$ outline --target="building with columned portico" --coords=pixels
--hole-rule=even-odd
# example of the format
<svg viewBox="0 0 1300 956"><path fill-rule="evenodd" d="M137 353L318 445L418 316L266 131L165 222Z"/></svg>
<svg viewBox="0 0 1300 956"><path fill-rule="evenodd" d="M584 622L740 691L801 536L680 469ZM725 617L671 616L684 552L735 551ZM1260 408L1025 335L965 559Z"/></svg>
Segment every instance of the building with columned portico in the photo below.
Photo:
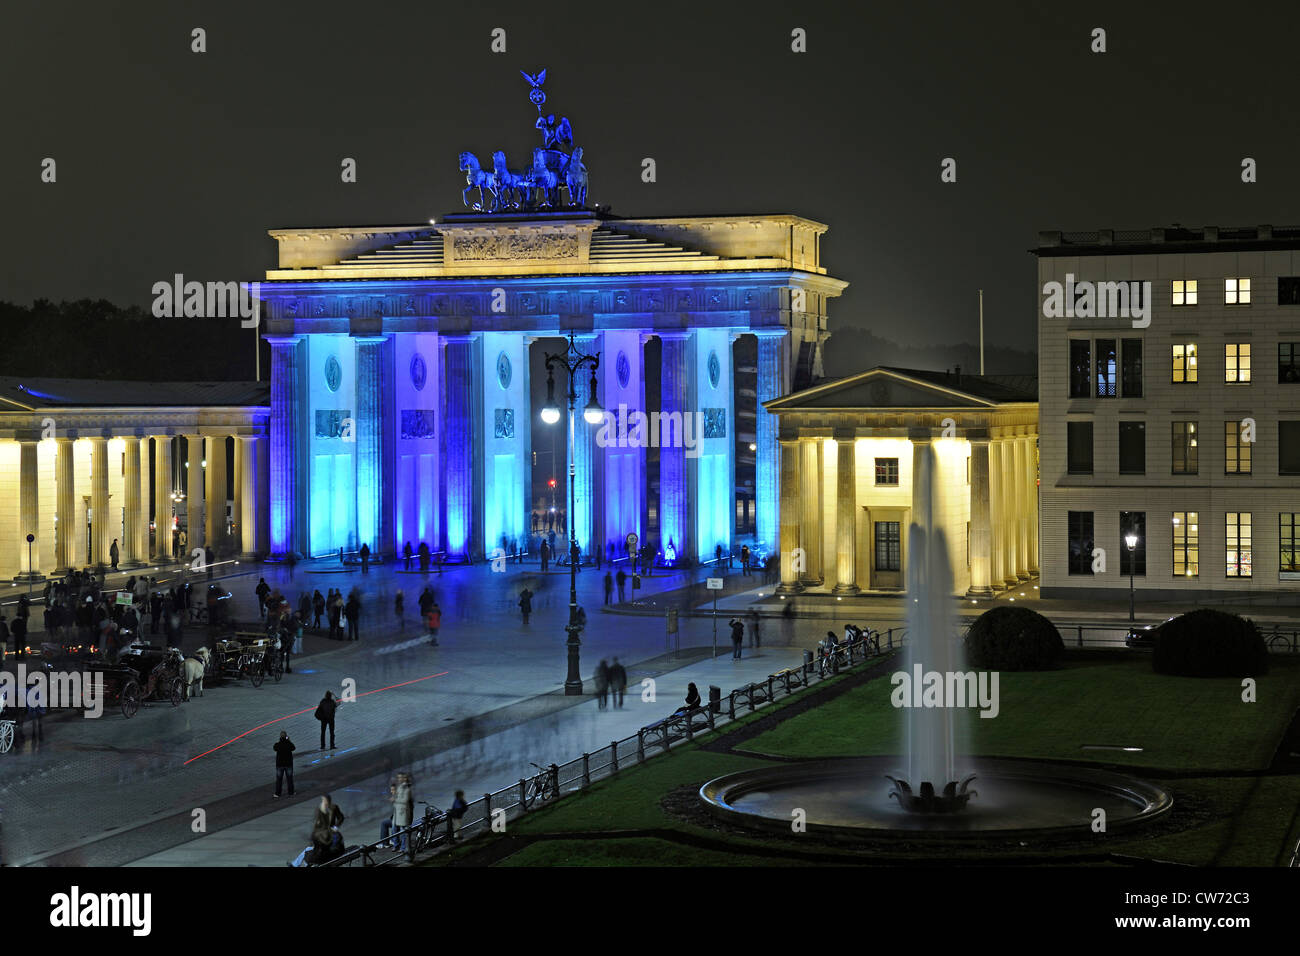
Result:
<svg viewBox="0 0 1300 956"><path fill-rule="evenodd" d="M909 526L922 515L947 541L955 593L984 598L1038 575L1037 412L1036 379L1032 376L989 376L881 367L767 401L764 409L779 420L781 593L826 592L843 595L905 588ZM922 457L931 453L932 504L919 500Z"/></svg>

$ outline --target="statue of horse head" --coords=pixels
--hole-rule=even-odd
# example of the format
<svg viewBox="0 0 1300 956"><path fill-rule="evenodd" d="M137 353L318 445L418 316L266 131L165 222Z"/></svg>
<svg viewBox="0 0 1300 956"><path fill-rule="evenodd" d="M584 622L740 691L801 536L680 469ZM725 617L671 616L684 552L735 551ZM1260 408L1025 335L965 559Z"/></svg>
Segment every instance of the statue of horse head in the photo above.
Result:
<svg viewBox="0 0 1300 956"><path fill-rule="evenodd" d="M466 151L459 154L459 169L463 171L476 171L482 168L474 153Z"/></svg>

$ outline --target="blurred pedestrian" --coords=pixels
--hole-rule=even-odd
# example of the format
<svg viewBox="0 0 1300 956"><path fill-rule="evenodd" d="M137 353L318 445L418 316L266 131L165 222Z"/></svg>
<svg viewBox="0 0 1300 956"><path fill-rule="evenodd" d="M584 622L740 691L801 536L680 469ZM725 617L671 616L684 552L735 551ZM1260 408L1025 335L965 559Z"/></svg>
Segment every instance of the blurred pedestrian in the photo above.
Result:
<svg viewBox="0 0 1300 956"><path fill-rule="evenodd" d="M325 749L326 727L329 731L330 749L335 749L335 718L337 707L337 702L333 696L332 691L327 690L315 712L315 717L321 724L321 750Z"/></svg>
<svg viewBox="0 0 1300 956"><path fill-rule="evenodd" d="M531 604L531 599L534 593L526 587L520 593L518 604L520 609L523 623L527 626L532 609Z"/></svg>
<svg viewBox="0 0 1300 956"><path fill-rule="evenodd" d="M625 586L627 578L626 572L623 568L619 568L616 579L618 594L618 599L620 603L625 602Z"/></svg>
<svg viewBox="0 0 1300 956"><path fill-rule="evenodd" d="M609 668L607 663L603 658L599 663L594 675L595 692L598 700L598 709L605 709L607 705L609 682Z"/></svg>
<svg viewBox="0 0 1300 956"><path fill-rule="evenodd" d="M604 602L607 606L612 603L612 595L614 587L613 575L607 571L604 577Z"/></svg>
<svg viewBox="0 0 1300 956"><path fill-rule="evenodd" d="M615 708L623 708L624 694L627 684L627 672L615 656L609 670L609 677L612 697Z"/></svg>
<svg viewBox="0 0 1300 956"><path fill-rule="evenodd" d="M402 590L398 589L395 596L394 603L394 611L399 624L399 632L404 632L405 623L404 618L404 594Z"/></svg>
<svg viewBox="0 0 1300 956"><path fill-rule="evenodd" d="M729 623L731 627L731 637L733 645L733 660L740 660L742 655L742 651L744 636L744 623L738 618L733 618Z"/></svg>

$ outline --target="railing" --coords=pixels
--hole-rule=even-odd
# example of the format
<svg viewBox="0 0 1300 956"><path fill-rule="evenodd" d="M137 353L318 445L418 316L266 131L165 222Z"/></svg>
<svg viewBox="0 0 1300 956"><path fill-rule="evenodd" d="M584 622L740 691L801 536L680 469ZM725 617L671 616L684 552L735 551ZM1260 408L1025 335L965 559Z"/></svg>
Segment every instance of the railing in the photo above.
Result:
<svg viewBox="0 0 1300 956"><path fill-rule="evenodd" d="M732 691L714 707L713 701L694 708L681 709L593 753L586 753L565 763L540 768L555 787L541 796L532 785L539 775L535 772L519 778L518 782L487 794L469 804L462 818L456 839L471 839L491 831L566 796L584 790L592 784L660 755L670 753L673 745L737 719L738 705L740 717L846 670L903 646L906 629L897 627L838 645L833 659L840 661L836 667L819 667L816 656L809 653L803 663ZM385 840L352 848L323 867L399 865L412 857L405 852L385 848ZM444 849L450 841L445 833L440 838L416 849L414 856ZM424 822L420 821L389 836L389 840L404 834L414 841Z"/></svg>
<svg viewBox="0 0 1300 956"><path fill-rule="evenodd" d="M1057 622L1056 626L1066 646L1080 648L1116 648L1125 646L1125 638L1131 625L1127 623L1116 625L1107 625ZM1260 625L1259 629L1268 650L1273 653L1300 653L1300 628L1275 625Z"/></svg>

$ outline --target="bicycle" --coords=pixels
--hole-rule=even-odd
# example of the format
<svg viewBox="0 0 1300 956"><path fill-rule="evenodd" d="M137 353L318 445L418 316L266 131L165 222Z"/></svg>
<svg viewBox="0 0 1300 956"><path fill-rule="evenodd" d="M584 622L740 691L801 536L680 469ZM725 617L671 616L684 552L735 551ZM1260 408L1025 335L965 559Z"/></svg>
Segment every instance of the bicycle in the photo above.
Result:
<svg viewBox="0 0 1300 956"><path fill-rule="evenodd" d="M555 763L545 768L535 763L529 762L540 772L526 781L523 803L526 808L537 802L543 802L559 797L558 767Z"/></svg>
<svg viewBox="0 0 1300 956"><path fill-rule="evenodd" d="M436 844L441 839L438 834L439 827L447 821L447 813L428 801L417 801L425 808L422 819L410 833L407 842L407 855L409 860L414 861L416 854Z"/></svg>

